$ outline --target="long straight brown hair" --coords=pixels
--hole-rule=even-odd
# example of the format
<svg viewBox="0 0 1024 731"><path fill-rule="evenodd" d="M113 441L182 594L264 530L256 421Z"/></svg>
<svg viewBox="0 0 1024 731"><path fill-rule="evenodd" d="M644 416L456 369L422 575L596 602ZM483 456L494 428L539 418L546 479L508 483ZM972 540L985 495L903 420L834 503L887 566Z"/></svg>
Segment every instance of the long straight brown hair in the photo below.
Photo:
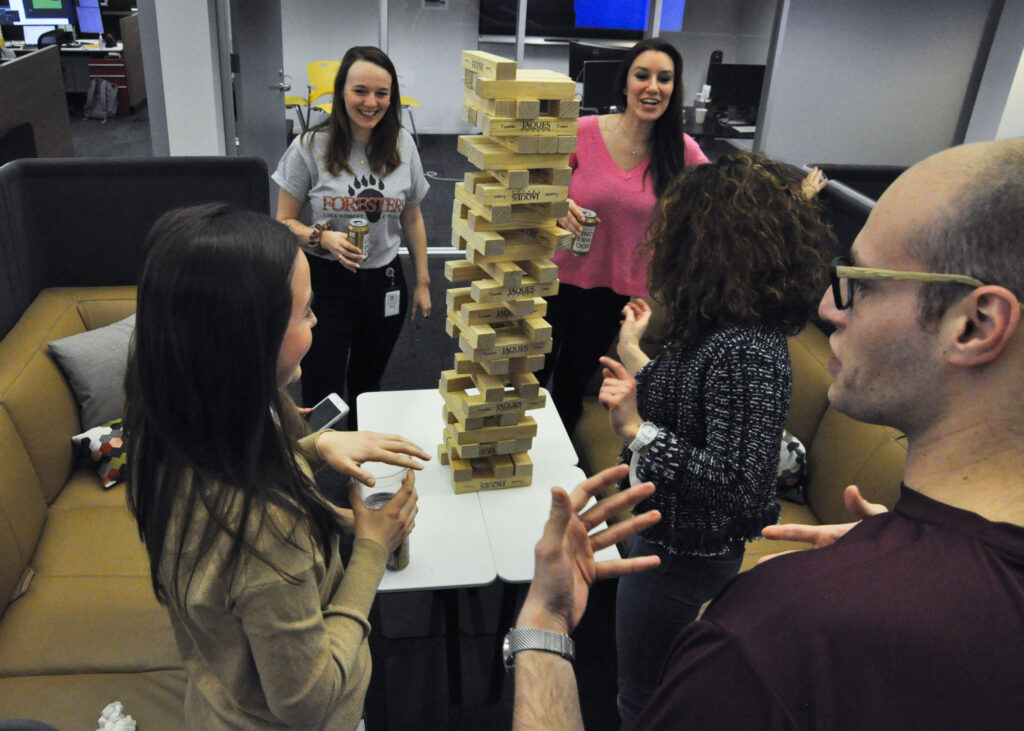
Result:
<svg viewBox="0 0 1024 731"><path fill-rule="evenodd" d="M328 142L323 161L326 169L333 175L339 175L342 170L353 172L349 162L352 145L352 133L344 99L344 90L349 70L356 61L364 60L382 68L391 75L390 105L377 125L373 128L367 148L367 157L371 170L384 177L402 163L398 148L398 138L401 127L401 100L396 70L390 58L378 48L370 46L354 46L345 53L334 84L332 112L328 119L310 129L302 139L310 145L314 134L325 131L328 135Z"/></svg>

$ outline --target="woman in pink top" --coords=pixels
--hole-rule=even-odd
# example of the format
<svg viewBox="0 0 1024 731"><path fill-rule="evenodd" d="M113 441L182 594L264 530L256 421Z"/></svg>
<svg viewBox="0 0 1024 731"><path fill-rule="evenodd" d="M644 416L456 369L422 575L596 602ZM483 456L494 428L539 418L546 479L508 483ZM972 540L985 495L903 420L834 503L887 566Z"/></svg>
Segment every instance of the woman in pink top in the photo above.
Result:
<svg viewBox="0 0 1024 731"><path fill-rule="evenodd" d="M657 37L638 42L623 60L617 80L621 113L580 118L577 152L569 157L574 172L569 191L569 215L558 224L578 236L582 228L582 208L595 211L599 219L589 254L577 257L566 251L557 252L553 260L559 265L559 295L548 300L548 320L552 326L553 349L538 377L544 386L551 377L550 390L563 422L571 435L579 418L585 385L617 334L621 311L630 297L647 297L646 277L649 255L639 250L659 196L684 167L710 162L693 139L683 133L681 57L676 47Z"/></svg>

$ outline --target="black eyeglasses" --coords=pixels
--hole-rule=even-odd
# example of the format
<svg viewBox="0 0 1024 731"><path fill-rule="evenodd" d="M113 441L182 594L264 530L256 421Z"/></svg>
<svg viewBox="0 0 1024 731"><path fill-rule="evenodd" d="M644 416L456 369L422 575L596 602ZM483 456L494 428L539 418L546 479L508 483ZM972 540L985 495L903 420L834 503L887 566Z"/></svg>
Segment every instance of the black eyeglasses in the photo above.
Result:
<svg viewBox="0 0 1024 731"><path fill-rule="evenodd" d="M852 305L856 280L879 280L958 283L975 287L983 286L985 283L973 277L965 275L893 270L853 266L851 260L846 257L836 257L830 264L831 288L837 310L847 309Z"/></svg>

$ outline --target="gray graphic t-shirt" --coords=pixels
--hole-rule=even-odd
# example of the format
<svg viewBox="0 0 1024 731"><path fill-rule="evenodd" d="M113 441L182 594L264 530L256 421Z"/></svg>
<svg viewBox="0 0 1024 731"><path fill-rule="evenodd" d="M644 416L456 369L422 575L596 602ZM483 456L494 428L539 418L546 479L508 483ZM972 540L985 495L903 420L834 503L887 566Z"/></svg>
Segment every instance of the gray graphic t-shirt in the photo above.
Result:
<svg viewBox="0 0 1024 731"><path fill-rule="evenodd" d="M351 219L363 217L368 220L370 229L367 239L367 257L362 268L379 268L387 264L397 255L401 240L400 215L407 206L418 205L429 190L420 159L411 135L404 128L399 132L398 147L402 164L383 179L369 169L364 143L353 141L349 162L354 174L344 170L336 177L325 170L323 159L328 136L326 132L297 136L284 154L271 178L284 190L298 200L307 202L311 209L312 222L329 222L333 230L345 232Z"/></svg>

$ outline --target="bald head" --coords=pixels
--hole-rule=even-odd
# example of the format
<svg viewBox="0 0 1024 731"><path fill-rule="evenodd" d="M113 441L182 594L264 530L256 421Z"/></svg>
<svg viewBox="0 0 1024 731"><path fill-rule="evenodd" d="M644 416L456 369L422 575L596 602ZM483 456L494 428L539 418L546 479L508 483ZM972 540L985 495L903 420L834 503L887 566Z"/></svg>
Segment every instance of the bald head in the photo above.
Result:
<svg viewBox="0 0 1024 731"><path fill-rule="evenodd" d="M892 185L905 190L912 186L916 195L929 201L927 209L918 213L918 220L908 221L914 232L906 242L908 253L921 262L927 271L970 275L986 283L1004 285L1024 303L1024 147L1024 137L1009 140L969 144L948 149L927 158L910 169ZM963 286L954 284L927 284L921 288L920 320L925 324L934 323L956 299L964 295Z"/></svg>

